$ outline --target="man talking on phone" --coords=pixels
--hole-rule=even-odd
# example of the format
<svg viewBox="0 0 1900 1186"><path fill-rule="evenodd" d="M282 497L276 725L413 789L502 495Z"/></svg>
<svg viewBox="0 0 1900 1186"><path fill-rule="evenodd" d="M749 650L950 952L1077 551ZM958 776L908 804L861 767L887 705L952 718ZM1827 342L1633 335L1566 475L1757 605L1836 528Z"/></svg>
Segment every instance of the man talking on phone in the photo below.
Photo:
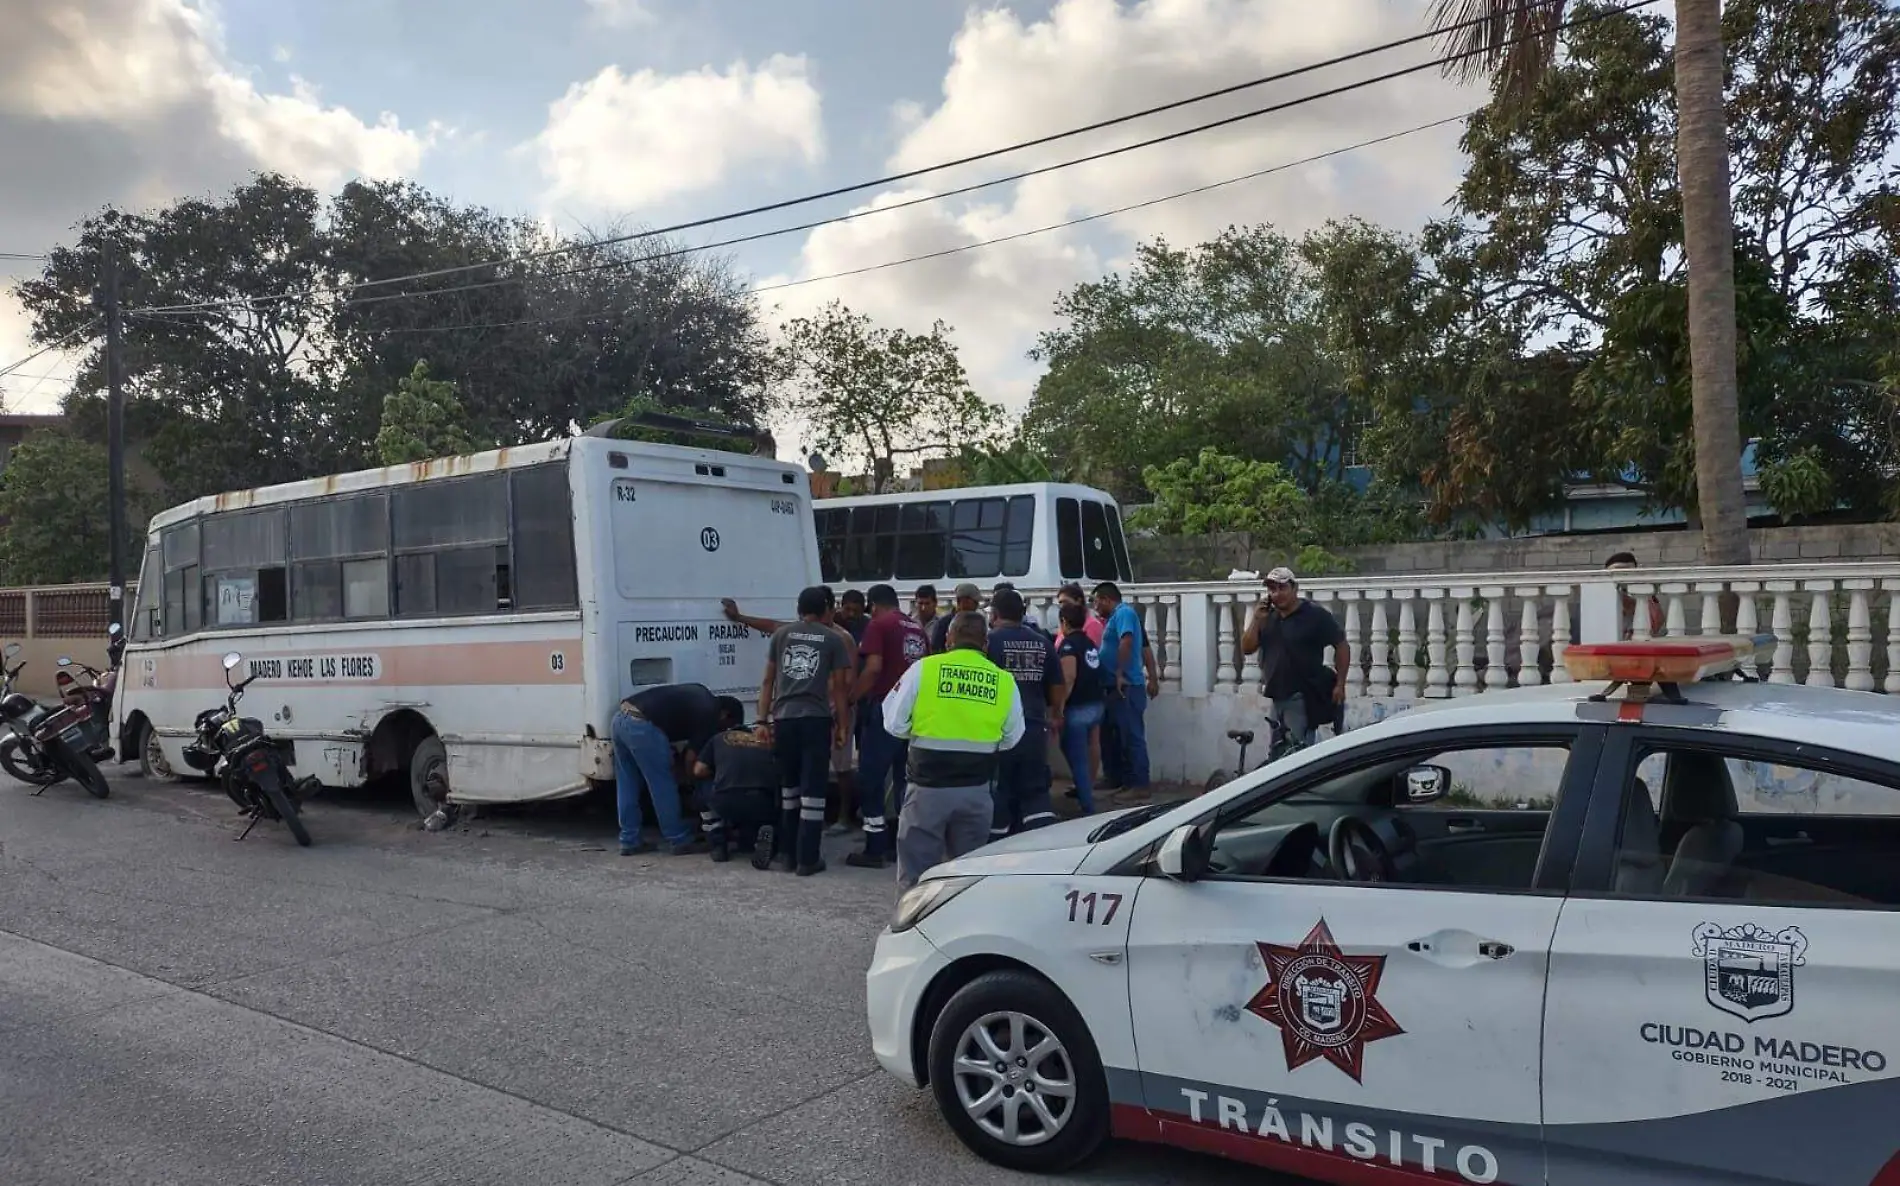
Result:
<svg viewBox="0 0 1900 1186"><path fill-rule="evenodd" d="M1265 579L1266 597L1256 606L1241 645L1245 655L1260 654L1263 692L1272 704L1272 716L1300 745L1312 745L1322 724L1332 723L1337 731L1351 668L1351 650L1334 615L1300 595L1296 576L1289 568L1277 567ZM1333 669L1327 669L1323 658L1327 646L1336 649Z"/></svg>

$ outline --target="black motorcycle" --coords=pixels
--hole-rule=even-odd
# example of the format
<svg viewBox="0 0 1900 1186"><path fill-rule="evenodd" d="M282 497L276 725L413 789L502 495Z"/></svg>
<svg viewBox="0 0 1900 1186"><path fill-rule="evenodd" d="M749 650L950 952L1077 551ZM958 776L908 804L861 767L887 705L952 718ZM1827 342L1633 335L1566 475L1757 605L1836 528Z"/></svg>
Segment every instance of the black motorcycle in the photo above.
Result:
<svg viewBox="0 0 1900 1186"><path fill-rule="evenodd" d="M239 716L237 708L246 688L259 677L255 674L233 685L232 674L243 662L241 655L235 652L224 655L223 662L229 692L224 707L202 711L195 720L196 739L183 750L184 761L195 770L218 778L224 790L250 821L237 839L242 841L262 818L282 821L300 846L309 846L313 840L301 820L298 806L320 787L315 778L294 779L284 758L265 731L259 719Z"/></svg>
<svg viewBox="0 0 1900 1186"><path fill-rule="evenodd" d="M4 679L0 681L0 722L10 735L0 742L0 766L16 779L39 788L33 793L38 796L48 787L69 778L77 782L96 798L108 798L110 785L88 752L88 728L92 721L92 709L88 703L63 703L51 710L13 687L25 664L10 662L22 651L19 643L11 643L4 649Z"/></svg>

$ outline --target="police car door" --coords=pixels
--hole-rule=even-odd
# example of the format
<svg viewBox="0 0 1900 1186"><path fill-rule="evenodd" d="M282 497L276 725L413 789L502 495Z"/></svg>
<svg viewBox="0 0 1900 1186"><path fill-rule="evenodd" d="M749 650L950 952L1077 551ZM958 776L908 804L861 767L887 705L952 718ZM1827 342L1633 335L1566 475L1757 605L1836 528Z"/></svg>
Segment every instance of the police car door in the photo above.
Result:
<svg viewBox="0 0 1900 1186"><path fill-rule="evenodd" d="M1586 828L1572 898L1566 905L1553 948L1545 1052L1546 1132L1552 1186L1601 1183L1900 1183L1900 997L1900 768L1860 756L1709 728L1655 727L1672 723L1709 725L1715 718L1707 708L1650 705L1644 726L1614 730Z"/></svg>
<svg viewBox="0 0 1900 1186"><path fill-rule="evenodd" d="M1151 875L1136 902L1129 943L1130 993L1149 1137L1335 1182L1412 1179L1422 1172L1453 1181L1542 1183L1539 1064L1547 956L1603 728L1567 722L1551 726L1445 730L1356 747L1214 811L1213 872L1191 883ZM1412 812L1454 811L1476 830L1484 824L1487 800L1500 812L1542 817L1541 828L1498 828L1497 844L1485 852L1474 829L1468 864L1420 862L1414 838L1447 832L1407 823ZM1329 833L1343 816L1374 830L1393 857L1394 881L1378 884L1338 879L1325 852ZM1518 870L1509 884L1415 882L1424 869Z"/></svg>

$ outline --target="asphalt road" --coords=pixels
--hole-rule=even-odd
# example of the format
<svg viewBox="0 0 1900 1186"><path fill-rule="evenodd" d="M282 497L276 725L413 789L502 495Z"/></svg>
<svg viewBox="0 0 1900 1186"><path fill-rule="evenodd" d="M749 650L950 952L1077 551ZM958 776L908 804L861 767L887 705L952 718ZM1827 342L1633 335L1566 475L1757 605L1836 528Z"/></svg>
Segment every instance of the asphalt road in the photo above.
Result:
<svg viewBox="0 0 1900 1186"><path fill-rule="evenodd" d="M691 1186L842 1184L976 1186L1027 1180L969 1156L938 1119L931 1100L875 1067L864 1028L862 973L893 896L889 877L841 867L842 839L824 876L803 880L695 858L619 858L600 805L503 815L431 836L404 807L345 797L317 800L306 813L317 845L300 851L279 826L261 825L240 845L231 806L216 791L115 778L113 798L97 803L69 784L39 795L0 779L0 1182L133 1184L392 1183ZM1261 1172L1164 1150L1118 1145L1071 1181L1134 1186L1262 1184Z"/></svg>

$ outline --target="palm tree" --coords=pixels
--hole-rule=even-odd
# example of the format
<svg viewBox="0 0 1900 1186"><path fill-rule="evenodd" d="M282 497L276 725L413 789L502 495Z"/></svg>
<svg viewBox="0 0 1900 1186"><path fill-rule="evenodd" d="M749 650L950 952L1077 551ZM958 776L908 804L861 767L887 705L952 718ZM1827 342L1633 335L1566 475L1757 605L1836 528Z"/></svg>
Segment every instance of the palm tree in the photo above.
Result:
<svg viewBox="0 0 1900 1186"><path fill-rule="evenodd" d="M1675 78L1678 113L1677 166L1684 223L1696 478L1704 563L1745 566L1750 557L1740 459L1731 188L1724 97L1724 46L1720 0L1676 0ZM1498 103L1522 102L1553 62L1567 0L1435 0L1431 21L1446 33L1452 53L1470 53L1447 67L1455 75L1469 80L1492 79Z"/></svg>

